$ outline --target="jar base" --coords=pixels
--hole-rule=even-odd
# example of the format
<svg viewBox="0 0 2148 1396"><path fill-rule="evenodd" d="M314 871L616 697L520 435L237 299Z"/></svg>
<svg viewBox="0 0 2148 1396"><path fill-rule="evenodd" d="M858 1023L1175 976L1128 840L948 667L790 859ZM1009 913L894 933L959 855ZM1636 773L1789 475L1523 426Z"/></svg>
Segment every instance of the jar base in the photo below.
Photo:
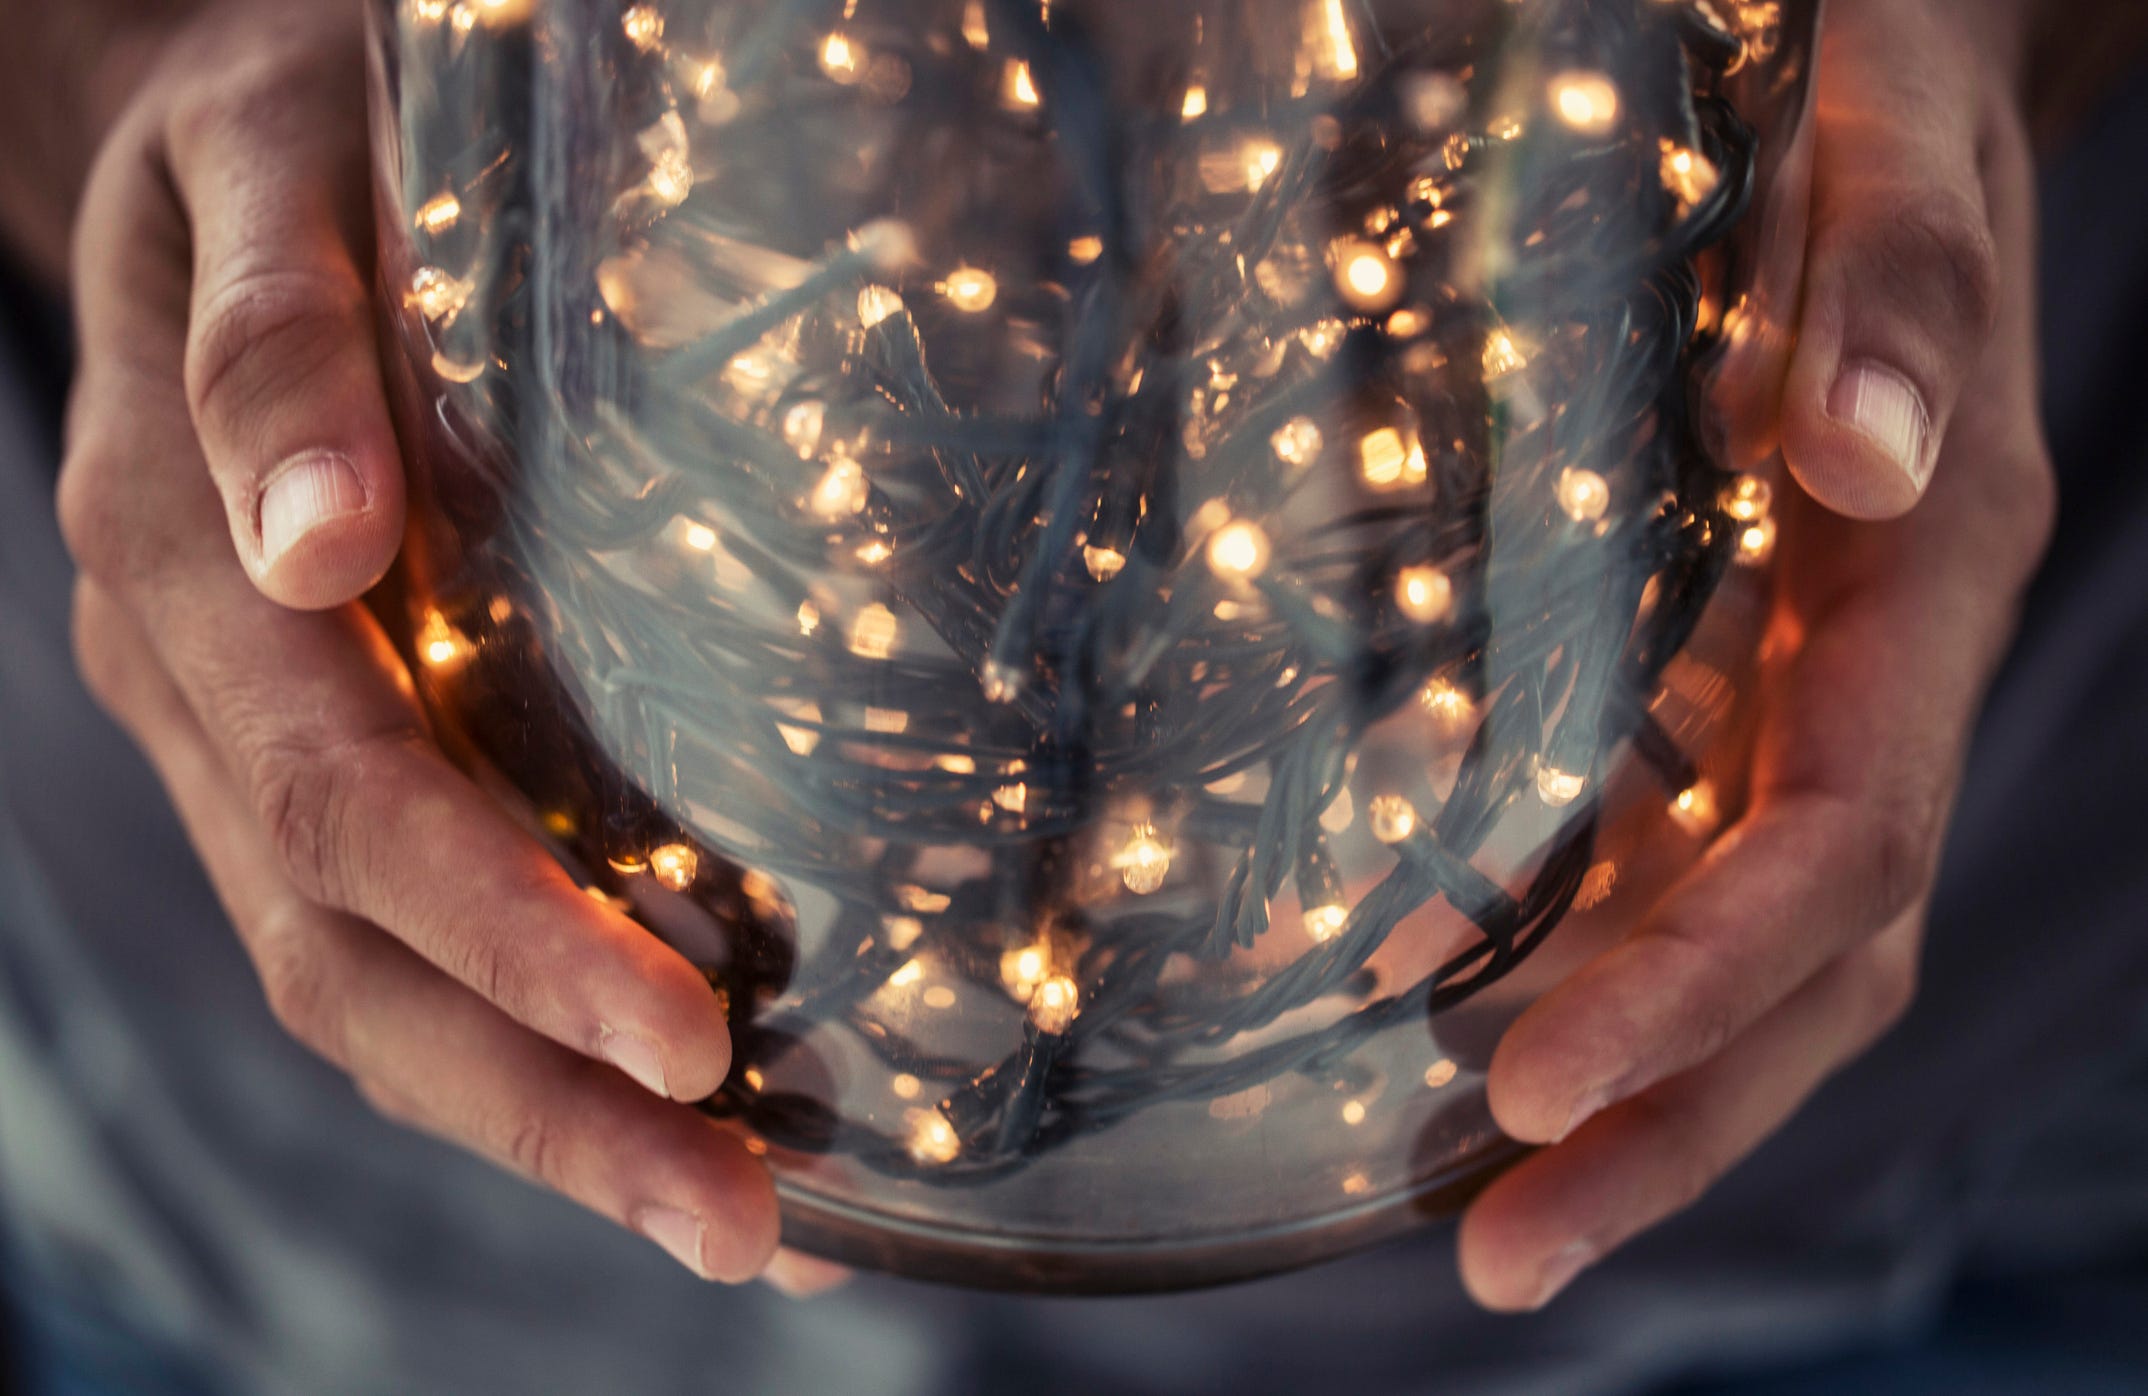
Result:
<svg viewBox="0 0 2148 1396"><path fill-rule="evenodd" d="M1079 1241L1004 1233L958 1232L831 1200L779 1181L785 1246L858 1269L1001 1293L1096 1297L1194 1290L1260 1279L1336 1259L1457 1214L1479 1191L1530 1151L1530 1146L1497 1137L1476 1151L1405 1189L1318 1216L1227 1235L1186 1239Z"/></svg>

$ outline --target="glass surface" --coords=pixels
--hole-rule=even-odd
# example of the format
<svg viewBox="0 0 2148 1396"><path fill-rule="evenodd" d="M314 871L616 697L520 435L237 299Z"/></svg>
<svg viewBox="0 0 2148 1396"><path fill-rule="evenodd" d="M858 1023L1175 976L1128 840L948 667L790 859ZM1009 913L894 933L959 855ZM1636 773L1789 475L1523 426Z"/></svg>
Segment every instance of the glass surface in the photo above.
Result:
<svg viewBox="0 0 2148 1396"><path fill-rule="evenodd" d="M734 1079L707 1109L751 1134L778 1172L790 1243L866 1265L1000 1286L1118 1290L1207 1282L1311 1261L1446 1211L1514 1151L1488 1118L1481 1076L1502 1027L1548 985L1629 928L1740 807L1773 541L1770 424L1801 239L1812 4L1669 0L1049 0L380 0L375 15L382 272L399 411L420 505L404 571L408 651L448 738L588 883L704 967L735 1030Z"/></svg>

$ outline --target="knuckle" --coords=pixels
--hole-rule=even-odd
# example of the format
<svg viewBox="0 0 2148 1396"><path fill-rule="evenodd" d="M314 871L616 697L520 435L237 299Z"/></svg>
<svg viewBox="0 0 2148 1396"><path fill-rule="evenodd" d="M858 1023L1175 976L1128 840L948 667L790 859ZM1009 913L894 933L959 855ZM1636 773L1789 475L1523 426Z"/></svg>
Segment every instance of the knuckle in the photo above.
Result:
<svg viewBox="0 0 2148 1396"><path fill-rule="evenodd" d="M504 1129L503 1151L511 1166L521 1173L557 1191L564 1191L566 1150L565 1140L557 1124L540 1111L531 1110L513 1119Z"/></svg>
<svg viewBox="0 0 2148 1396"><path fill-rule="evenodd" d="M127 515L124 456L98 439L86 437L72 444L63 461L57 487L56 512L62 539L81 574L109 583L122 582L135 568L135 532Z"/></svg>
<svg viewBox="0 0 2148 1396"><path fill-rule="evenodd" d="M288 1035L340 1066L345 1061L333 988L324 959L300 926L304 911L293 908L270 913L256 933L254 955L257 972L269 1010Z"/></svg>
<svg viewBox="0 0 2148 1396"><path fill-rule="evenodd" d="M1920 967L1913 940L1898 947L1881 943L1872 947L1862 979L1868 996L1868 1016L1876 1032L1885 1032L1903 1019L1914 1004L1919 987Z"/></svg>
<svg viewBox="0 0 2148 1396"><path fill-rule="evenodd" d="M214 417L237 421L262 407L274 386L303 378L332 354L363 316L364 290L355 277L321 266L261 265L232 268L211 288L191 319L183 373L190 407L198 418ZM269 249L265 255L286 256L284 249Z"/></svg>
<svg viewBox="0 0 2148 1396"><path fill-rule="evenodd" d="M1871 229L1873 253L1879 271L1893 283L1931 287L1939 308L1949 317L1951 329L1965 333L1979 342L1989 334L1997 318L2001 287L1996 242L1984 209L1964 195L1923 193L1901 200L1892 215L1875 223Z"/></svg>
<svg viewBox="0 0 2148 1396"><path fill-rule="evenodd" d="M337 740L318 741L288 736L261 744L247 762L256 813L286 871L309 899L361 914L360 893L372 880L373 822L367 807L373 753L414 739L414 730L399 727Z"/></svg>
<svg viewBox="0 0 2148 1396"><path fill-rule="evenodd" d="M1924 896L1935 874L1940 816L1936 799L1905 790L1885 800L1872 813L1865 832L1866 863L1876 922L1885 923L1907 910Z"/></svg>
<svg viewBox="0 0 2148 1396"><path fill-rule="evenodd" d="M1646 1143L1663 1183L1664 1212L1681 1211L1701 1198L1713 1184L1724 1166L1702 1138L1688 1111L1677 1109L1657 1094L1643 1094L1626 1103L1630 1122Z"/></svg>
<svg viewBox="0 0 2148 1396"><path fill-rule="evenodd" d="M1721 924L1696 917L1672 915L1657 923L1651 934L1674 961L1667 976L1658 981L1681 986L1675 996L1683 1029L1679 1045L1685 1058L1698 1061L1714 1055L1733 1039L1753 1015L1748 977L1738 971L1720 941Z"/></svg>

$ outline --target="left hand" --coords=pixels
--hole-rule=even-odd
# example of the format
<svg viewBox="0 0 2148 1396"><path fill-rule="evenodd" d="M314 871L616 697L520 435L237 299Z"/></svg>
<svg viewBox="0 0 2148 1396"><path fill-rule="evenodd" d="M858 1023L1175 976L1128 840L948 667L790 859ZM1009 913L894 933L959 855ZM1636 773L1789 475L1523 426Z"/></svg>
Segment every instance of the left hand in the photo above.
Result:
<svg viewBox="0 0 2148 1396"><path fill-rule="evenodd" d="M1971 23L1955 0L1831 0L1819 68L1813 231L1781 434L1800 497L1788 503L1772 666L1750 810L1628 939L1591 962L1522 1015L1499 1045L1489 1076L1490 1107L1508 1134L1545 1147L1495 1182L1468 1210L1458 1239L1462 1277L1491 1309L1537 1308L1593 1261L1687 1204L1780 1126L1828 1075L1864 1051L1908 1009L1941 842L1973 724L2050 531L2056 494L2037 409L2032 165L2001 24ZM1978 16L2024 11L2018 0L1976 0Z"/></svg>

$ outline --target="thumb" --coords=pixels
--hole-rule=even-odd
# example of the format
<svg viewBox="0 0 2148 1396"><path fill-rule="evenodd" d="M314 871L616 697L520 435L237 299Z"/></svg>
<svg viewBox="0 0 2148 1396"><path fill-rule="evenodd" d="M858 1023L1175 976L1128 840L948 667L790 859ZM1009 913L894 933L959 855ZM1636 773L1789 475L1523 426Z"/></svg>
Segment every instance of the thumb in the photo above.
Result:
<svg viewBox="0 0 2148 1396"><path fill-rule="evenodd" d="M1958 397L1991 332L2000 288L1979 155L1979 66L1965 40L1936 21L1922 0L1845 0L1831 8L1819 69L1812 236L1807 255L1805 293L1784 401L1784 450L1792 473L1820 504L1854 519L1889 519L1912 509L1927 487Z"/></svg>
<svg viewBox="0 0 2148 1396"><path fill-rule="evenodd" d="M194 279L186 358L186 385L195 428L224 503L237 554L257 587L274 601L305 610L350 602L380 578L397 554L403 523L405 479L381 380L368 277L360 272L362 250L370 247L362 91L345 50L273 64L264 75L246 74L172 118L166 139L170 169L194 233Z"/></svg>

